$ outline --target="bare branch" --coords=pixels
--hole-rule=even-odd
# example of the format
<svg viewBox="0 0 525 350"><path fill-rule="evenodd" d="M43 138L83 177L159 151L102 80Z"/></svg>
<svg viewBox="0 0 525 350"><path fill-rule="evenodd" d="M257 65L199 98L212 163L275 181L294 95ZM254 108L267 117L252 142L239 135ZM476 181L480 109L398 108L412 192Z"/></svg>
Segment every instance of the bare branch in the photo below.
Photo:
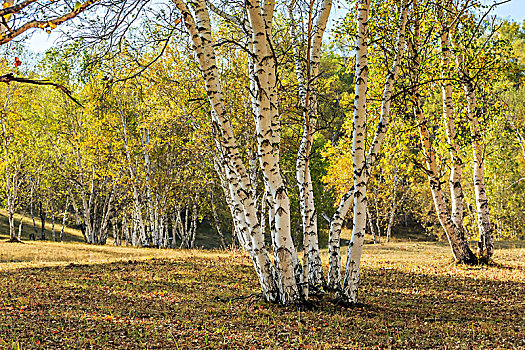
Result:
<svg viewBox="0 0 525 350"><path fill-rule="evenodd" d="M46 80L37 80L24 78L16 77L11 73L0 76L0 82L8 84L12 82L16 82L28 84L47 86L52 86L63 92L65 94L78 105L83 108L83 106L78 100L73 97L71 91L65 87L63 85Z"/></svg>

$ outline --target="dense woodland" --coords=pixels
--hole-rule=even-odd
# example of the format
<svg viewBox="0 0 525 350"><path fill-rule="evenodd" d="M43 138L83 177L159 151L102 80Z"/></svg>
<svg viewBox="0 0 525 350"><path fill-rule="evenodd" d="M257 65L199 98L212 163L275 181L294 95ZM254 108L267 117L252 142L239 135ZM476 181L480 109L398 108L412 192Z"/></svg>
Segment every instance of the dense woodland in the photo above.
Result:
<svg viewBox="0 0 525 350"><path fill-rule="evenodd" d="M197 1L91 0L82 3L63 0L3 2L0 43L3 56L0 63L1 99L1 199L10 221L10 241L21 240L22 225L33 226L32 239L62 241L64 226L80 229L86 243L165 248L194 248L197 236L205 230L217 235L222 247L239 246L250 255L265 300L285 304L305 301L312 295L332 292L345 303L356 304L363 242L386 243L397 236L411 235L450 242L451 257L462 264L490 263L496 240L525 239L525 24L503 21L492 15L493 7L471 0L425 1L421 0L295 1ZM33 31L60 32L60 44L41 54L33 54L25 41ZM54 224L51 238L35 222L35 217ZM329 250L328 275L323 270L319 250ZM352 229L351 241L341 245L341 229ZM25 218L17 228L13 217L16 212Z"/></svg>

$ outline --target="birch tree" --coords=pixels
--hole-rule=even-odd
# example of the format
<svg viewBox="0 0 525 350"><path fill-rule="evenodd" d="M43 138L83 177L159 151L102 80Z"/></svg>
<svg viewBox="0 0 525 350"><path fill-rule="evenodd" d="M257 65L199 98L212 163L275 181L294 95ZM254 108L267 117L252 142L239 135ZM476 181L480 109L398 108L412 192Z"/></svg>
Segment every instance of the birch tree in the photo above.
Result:
<svg viewBox="0 0 525 350"><path fill-rule="evenodd" d="M427 175L438 219L446 234L450 244L454 258L457 262L472 264L477 262L477 259L469 247L465 231L462 224L457 226L452 219L451 214L446 205L439 172L436 153L432 144L432 140L429 128L430 127L428 119L425 115L423 108L421 83L422 84L425 78L422 69L422 55L424 51L424 47L421 43L423 36L421 30L422 11L420 9L414 21L414 33L413 38L410 43L411 49L411 66L412 74L411 79L414 110L420 136L420 141L424 156L426 165L426 175ZM447 134L450 140L455 140L451 135L451 130L453 135L452 123L449 118L450 109L449 103L451 102L448 95L450 92L445 85L444 90L444 104L443 104L445 119L447 123ZM444 62L447 62L447 48L442 36L442 51L444 47ZM451 182L451 189L453 197L456 195L454 179ZM460 169L459 164L455 163L455 170ZM457 201L455 209L457 212L459 208Z"/></svg>
<svg viewBox="0 0 525 350"><path fill-rule="evenodd" d="M325 30L332 5L332 0L322 1L314 19L314 9L315 1L310 1L307 5L308 10L305 36L307 41L306 54L306 68L302 67L302 56L294 13L295 1L291 2L289 6L290 28L290 36L294 50L294 56L298 90L302 107L303 123L303 130L298 152L296 166L296 177L299 190L299 197L303 231L303 268L304 280L308 282L308 287L316 291L323 291L325 280L319 250L317 216L315 205L312 179L310 169L310 159L314 134L316 127L316 122L318 110L318 96L320 56L323 35Z"/></svg>
<svg viewBox="0 0 525 350"><path fill-rule="evenodd" d="M282 304L306 298L308 290L300 287L308 273L303 274L292 240L290 226L290 203L279 165L280 115L277 103L278 93L276 85L276 60L273 52L272 25L275 3L269 2L246 1L244 10L246 15L235 19L222 9L212 6L215 12L239 26L241 32L246 29L246 34L251 82L250 90L257 139L258 155L269 205L269 214L275 260L276 283ZM208 95L212 109L212 116L224 114L220 100L221 93L216 72L208 10L205 3L192 3L192 12L183 1L175 1L190 34L205 81ZM315 219L306 216L316 213L312 210L313 200L308 205L308 177L307 162L311 140L311 116L317 112L316 101L306 94L311 89L315 95L315 80L313 85L302 76L302 68L297 66L305 119L305 130L298 163L298 178L302 193L304 226L315 225ZM395 60L385 83L384 100L385 104L377 133L368 157L364 156L360 169L371 168L376 158L388 127L390 108L390 98L404 47L404 35L408 9L407 2L403 2L400 12L400 28ZM357 141L361 136L362 151L357 145L358 152L364 152L364 140L359 128L364 128L364 102L366 98L366 43L368 39L366 30L369 2L362 2L360 6L360 28L358 81L361 85L356 95L361 99L356 117L359 125L355 135ZM312 47L308 49L308 63L307 76L318 75L319 53L322 35L331 3L325 2L320 7L322 15L318 18L319 23L312 26ZM360 258L362 242L359 232L355 237L356 248L351 252L351 275L345 281L342 296L350 302L356 302ZM333 222L332 243L338 246L338 221L343 219L353 198L352 192L345 196ZM356 169L354 173L360 176L356 181L362 194L356 210L360 213L367 205L363 200L368 173ZM223 123L221 132L231 134L230 125ZM321 266L312 260L307 248L305 258L315 266ZM238 179L242 179L245 168L240 164L234 169L241 169ZM231 193L232 202L237 205L236 192L232 188ZM218 151L222 153L226 143L221 140ZM307 261L303 261L303 266L309 269L312 265ZM221 169L232 182L229 171ZM360 225L363 218L361 214L356 218ZM307 235L306 242L310 242L311 235ZM315 239L311 246L315 251ZM312 267L313 273L319 267ZM243 209L247 211L246 204Z"/></svg>
<svg viewBox="0 0 525 350"><path fill-rule="evenodd" d="M345 274L340 294L346 302L353 304L357 303L360 269L360 262L366 226L367 201L366 196L368 179L375 164L385 137L390 125L391 106L394 86L398 75L405 48L405 37L409 5L408 1L401 1L399 8L399 25L391 67L387 73L383 89L380 117L370 148L367 152L365 147L366 133L366 103L368 84L368 43L370 39L368 25L369 21L370 1L358 1L356 59L356 74L352 142L352 158L354 183L353 190L353 227L346 266Z"/></svg>
<svg viewBox="0 0 525 350"><path fill-rule="evenodd" d="M478 64L480 57L475 57L483 53L483 57L487 51L486 47L491 35L487 38L475 38L481 34L475 32L471 33L467 32L462 34L467 37L466 45L463 45L464 41L457 42L458 33L453 33L453 39L452 43L456 52L456 63L460 82L466 98L467 104L467 118L470 129L470 135L472 150L474 172L473 177L479 236L478 247L480 261L484 262L488 262L494 253L494 246L488 199L485 184L485 146L483 143L483 137L480 124L481 110L478 105L476 89L477 77L483 69ZM474 44L476 39L483 41L478 45ZM472 17L467 15L467 21L472 21ZM463 26L469 27L473 25L470 23ZM490 59L487 55L485 60L490 61Z"/></svg>

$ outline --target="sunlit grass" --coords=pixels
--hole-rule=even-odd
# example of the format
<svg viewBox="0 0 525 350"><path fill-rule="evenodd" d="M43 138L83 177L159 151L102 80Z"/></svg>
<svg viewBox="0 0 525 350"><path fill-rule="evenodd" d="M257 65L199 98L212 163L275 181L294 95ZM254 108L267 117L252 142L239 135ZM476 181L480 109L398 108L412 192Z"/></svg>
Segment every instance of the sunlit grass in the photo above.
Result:
<svg viewBox="0 0 525 350"><path fill-rule="evenodd" d="M190 257L195 255L204 256L217 256L225 253L216 251L202 250L193 250L153 249L108 245L102 246L79 243L66 243L42 241L27 241L21 244L2 241L0 244L0 270L4 270L15 269L25 267L38 267L66 265L72 263L80 264L99 263L106 263L130 259L139 260L158 258L171 258Z"/></svg>
<svg viewBox="0 0 525 350"><path fill-rule="evenodd" d="M9 238L9 228L8 215L6 210L0 209L0 240L7 239ZM83 242L84 240L81 231L72 228L66 225L64 232L64 241L71 242ZM28 215L23 215L23 228L21 236L22 240L28 240L31 234L35 234L32 218ZM52 239L52 223L49 218L45 222L44 227L47 241ZM55 233L58 238L62 227L62 217L58 215L55 219ZM35 238L40 240L41 230L41 221L37 214L34 218L37 232ZM16 212L14 215L16 235L18 235L19 225L22 215Z"/></svg>

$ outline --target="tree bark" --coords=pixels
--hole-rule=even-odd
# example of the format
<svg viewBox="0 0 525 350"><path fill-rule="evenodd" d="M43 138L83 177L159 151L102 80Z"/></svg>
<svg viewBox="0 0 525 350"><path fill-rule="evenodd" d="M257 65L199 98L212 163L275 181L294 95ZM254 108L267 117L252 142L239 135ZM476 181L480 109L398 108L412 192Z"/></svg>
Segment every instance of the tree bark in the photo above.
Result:
<svg viewBox="0 0 525 350"><path fill-rule="evenodd" d="M328 245L329 257L329 265L327 289L339 293L341 290L341 264L340 241L340 236L343 223L346 216L354 201L354 192L353 187L343 195L335 212L330 221Z"/></svg>
<svg viewBox="0 0 525 350"><path fill-rule="evenodd" d="M460 230L464 231L463 221L464 207L464 197L461 183L463 168L463 161L460 154L460 150L454 117L453 102L453 92L451 68L451 61L450 38L451 24L449 19L452 8L451 0L447 0L444 9L441 20L442 25L441 28L442 32L440 37L442 78L443 119L446 127L446 136L452 163L451 167L449 184L451 199L451 208L452 220L455 226Z"/></svg>
<svg viewBox="0 0 525 350"><path fill-rule="evenodd" d="M317 221L317 216L315 208L313 188L309 164L317 116L318 94L318 81L320 61L320 51L323 35L332 5L332 0L324 0L321 5L317 19L313 24L313 9L314 1L310 2L307 37L306 78L304 75L301 60L300 47L296 30L296 23L293 15L294 1L289 5L289 16L292 22L290 27L292 44L294 48L294 54L299 95L303 109L303 132L301 141L299 146L296 164L296 177L300 195L299 194L303 231L303 274L309 285L304 285L311 288L316 293L322 292L326 285L319 252ZM309 295L307 287L304 294Z"/></svg>
<svg viewBox="0 0 525 350"><path fill-rule="evenodd" d="M66 222L67 220L67 216L69 204L69 196L66 201L66 204L63 215L61 231L60 232L60 236L59 238L61 243L63 241L63 237L65 229Z"/></svg>

